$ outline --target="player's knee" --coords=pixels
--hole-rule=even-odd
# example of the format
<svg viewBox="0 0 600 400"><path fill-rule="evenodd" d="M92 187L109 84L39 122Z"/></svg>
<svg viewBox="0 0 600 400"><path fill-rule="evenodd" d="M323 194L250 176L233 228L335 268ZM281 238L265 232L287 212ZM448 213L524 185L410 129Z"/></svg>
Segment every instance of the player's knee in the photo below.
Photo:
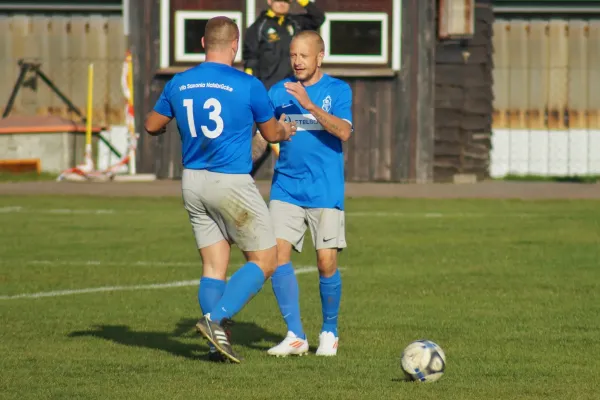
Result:
<svg viewBox="0 0 600 400"><path fill-rule="evenodd" d="M288 241L281 239L277 239L277 265L280 266L289 263L291 260L292 245Z"/></svg>
<svg viewBox="0 0 600 400"><path fill-rule="evenodd" d="M199 251L202 261L202 270L203 268L202 276L215 279L224 280L226 276L229 261L230 247L226 240L222 240L214 244L200 249Z"/></svg>
<svg viewBox="0 0 600 400"><path fill-rule="evenodd" d="M324 277L330 277L334 275L337 269L337 249L321 249L317 251L317 266L319 270L320 275Z"/></svg>
<svg viewBox="0 0 600 400"><path fill-rule="evenodd" d="M268 279L275 271L277 267L277 248L276 246L267 250L264 255L262 262L264 266L263 271Z"/></svg>
<svg viewBox="0 0 600 400"><path fill-rule="evenodd" d="M211 264L204 263L202 267L203 271L202 272L202 276L204 277L221 280L225 280L226 278L227 266Z"/></svg>
<svg viewBox="0 0 600 400"><path fill-rule="evenodd" d="M247 257L248 261L253 263L259 266L262 271L267 279L273 274L277 266L277 247L273 246L272 248L264 250L253 252L248 252Z"/></svg>

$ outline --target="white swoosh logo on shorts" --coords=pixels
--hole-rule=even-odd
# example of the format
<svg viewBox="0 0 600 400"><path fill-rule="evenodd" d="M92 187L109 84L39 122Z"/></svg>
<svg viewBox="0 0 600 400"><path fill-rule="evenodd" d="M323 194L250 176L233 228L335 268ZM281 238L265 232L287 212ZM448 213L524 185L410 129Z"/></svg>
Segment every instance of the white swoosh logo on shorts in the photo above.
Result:
<svg viewBox="0 0 600 400"><path fill-rule="evenodd" d="M292 103L290 104L288 104L282 105L282 108L286 108L295 105Z"/></svg>

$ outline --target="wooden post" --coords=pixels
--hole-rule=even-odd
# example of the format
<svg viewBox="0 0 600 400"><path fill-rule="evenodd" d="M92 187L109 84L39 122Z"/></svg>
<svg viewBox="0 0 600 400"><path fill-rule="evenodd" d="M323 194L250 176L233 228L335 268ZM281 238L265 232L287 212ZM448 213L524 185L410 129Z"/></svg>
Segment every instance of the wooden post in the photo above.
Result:
<svg viewBox="0 0 600 400"><path fill-rule="evenodd" d="M434 180L433 168L434 162L435 111L434 93L435 89L435 62L436 30L436 0L421 1L419 3L417 19L419 23L417 80L418 84L417 117L418 125L415 158L415 178L417 183L428 183Z"/></svg>
<svg viewBox="0 0 600 400"><path fill-rule="evenodd" d="M410 0L402 0L402 7L401 51L401 68L396 78L394 102L396 106L397 111L393 120L394 136L392 141L393 145L392 166L391 171L392 181L399 182L407 182L409 179L409 166L411 162L409 147L409 142L412 123L411 116L410 102L412 85L410 80L411 64L411 57L414 44L412 38L412 33L414 29L414 8L412 3L416 3L416 1Z"/></svg>
<svg viewBox="0 0 600 400"><path fill-rule="evenodd" d="M134 73L134 103L136 119L136 131L140 133L136 161L136 168L139 173L157 173L154 156L155 155L156 139L145 134L143 128L145 117L152 108L156 99L150 89L155 85L155 74L158 64L158 48L154 39L159 37L159 20L160 0L143 0L141 1L130 1L129 10L130 43Z"/></svg>
<svg viewBox="0 0 600 400"><path fill-rule="evenodd" d="M396 102L398 109L396 120L395 154L392 177L394 181L415 182L424 183L433 181L434 129L435 125L434 104L435 38L436 32L435 19L436 11L435 0L403 0L402 7L402 64L400 73L397 79Z"/></svg>

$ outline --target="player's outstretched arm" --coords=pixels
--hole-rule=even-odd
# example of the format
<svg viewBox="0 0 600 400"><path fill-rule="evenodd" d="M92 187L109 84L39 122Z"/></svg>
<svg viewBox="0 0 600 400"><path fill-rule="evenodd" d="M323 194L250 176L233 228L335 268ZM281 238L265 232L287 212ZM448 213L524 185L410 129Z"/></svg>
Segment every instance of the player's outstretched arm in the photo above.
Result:
<svg viewBox="0 0 600 400"><path fill-rule="evenodd" d="M172 118L160 114L155 111L151 111L147 116L144 126L147 133L153 136L158 136L166 132L166 125L170 122Z"/></svg>
<svg viewBox="0 0 600 400"><path fill-rule="evenodd" d="M274 117L263 123L257 123L260 133L267 142L272 143L277 143L290 140L292 136L296 133L296 121L288 122L285 121L286 116L282 113L278 122Z"/></svg>
<svg viewBox="0 0 600 400"><path fill-rule="evenodd" d="M329 133L337 137L344 142L350 138L352 131L352 125L346 120L331 114L314 104L309 97L303 85L298 82L286 82L284 85L288 93L295 97L299 101L300 105L310 112L325 129ZM349 94L348 103L351 103L351 97ZM349 110L350 104L347 105Z"/></svg>
<svg viewBox="0 0 600 400"><path fill-rule="evenodd" d="M345 142L350 138L352 131L352 127L350 123L325 111L320 107L317 106L313 103L305 108L313 115L326 131Z"/></svg>

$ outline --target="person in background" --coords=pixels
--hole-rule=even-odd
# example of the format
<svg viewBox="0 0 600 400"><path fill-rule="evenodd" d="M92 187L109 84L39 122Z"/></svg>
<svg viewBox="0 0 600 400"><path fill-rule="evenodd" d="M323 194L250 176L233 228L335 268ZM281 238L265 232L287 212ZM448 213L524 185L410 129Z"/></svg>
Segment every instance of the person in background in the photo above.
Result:
<svg viewBox="0 0 600 400"><path fill-rule="evenodd" d="M265 86L268 91L275 83L294 75L289 60L289 49L293 36L302 31L308 30L317 31L325 21L325 14L312 2L308 0L296 0L299 5L304 8L306 12L301 14L290 14L292 0L267 0L268 8L260 14L256 21L249 27L244 38L243 57L245 72L258 78ZM251 173L253 177L269 156L272 148L278 153L278 145L273 143L270 147L260 135L255 135L253 141L253 168Z"/></svg>

